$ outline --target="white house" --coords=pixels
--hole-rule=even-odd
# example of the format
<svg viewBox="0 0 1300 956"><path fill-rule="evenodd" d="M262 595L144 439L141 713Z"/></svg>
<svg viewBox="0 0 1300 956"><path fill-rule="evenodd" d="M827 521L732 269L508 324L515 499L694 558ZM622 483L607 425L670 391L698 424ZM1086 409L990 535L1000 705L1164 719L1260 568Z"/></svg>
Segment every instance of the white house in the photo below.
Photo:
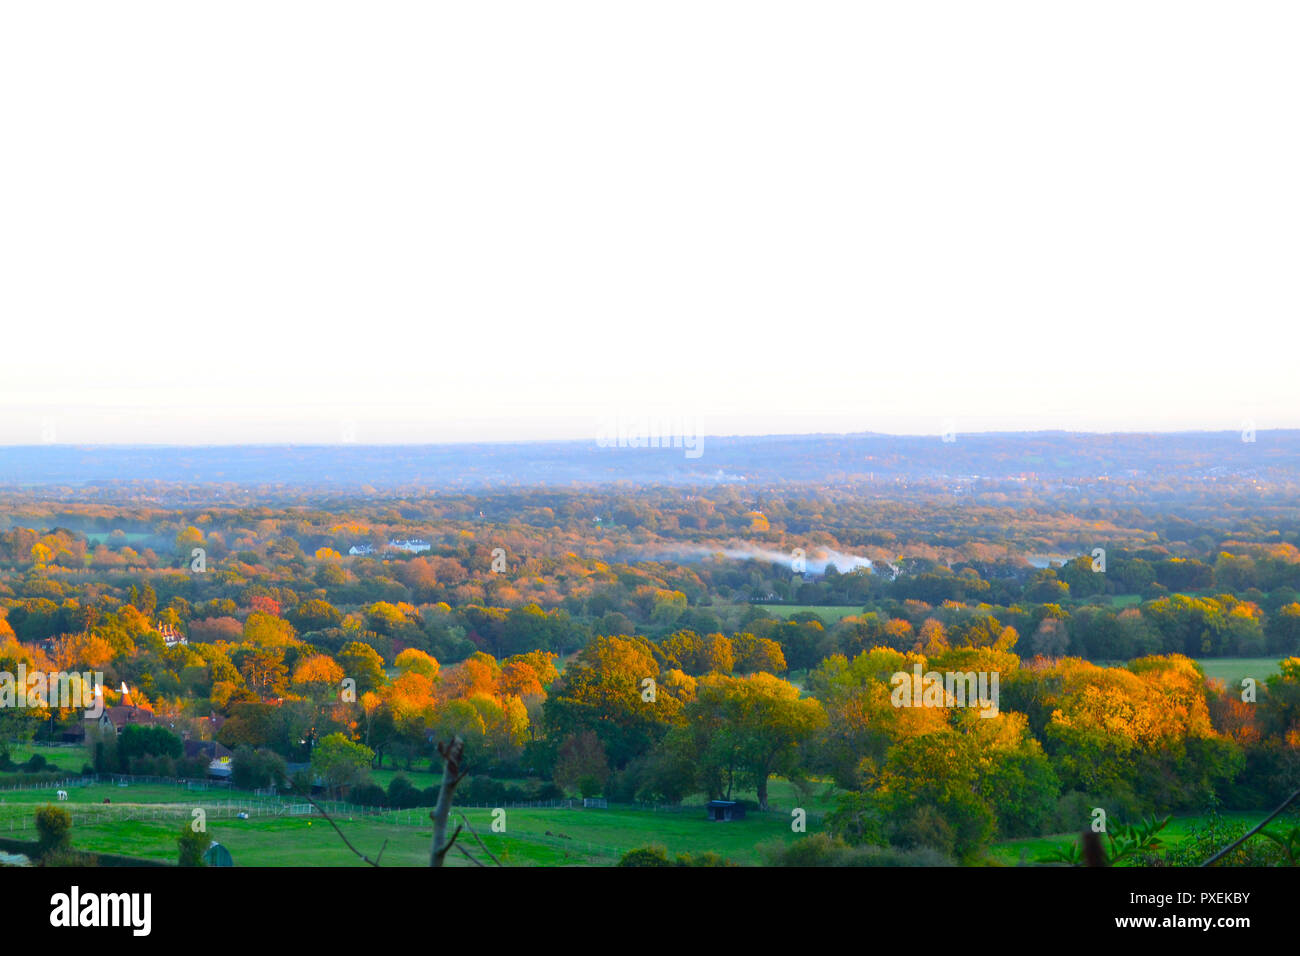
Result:
<svg viewBox="0 0 1300 956"><path fill-rule="evenodd" d="M421 539L406 539L402 540L394 540L389 542L389 547L398 550L414 553L426 551L431 549L431 544Z"/></svg>
<svg viewBox="0 0 1300 956"><path fill-rule="evenodd" d="M175 629L172 625L164 623L160 621L157 626L158 631L164 640L165 646L169 648L182 645L188 645L187 637Z"/></svg>

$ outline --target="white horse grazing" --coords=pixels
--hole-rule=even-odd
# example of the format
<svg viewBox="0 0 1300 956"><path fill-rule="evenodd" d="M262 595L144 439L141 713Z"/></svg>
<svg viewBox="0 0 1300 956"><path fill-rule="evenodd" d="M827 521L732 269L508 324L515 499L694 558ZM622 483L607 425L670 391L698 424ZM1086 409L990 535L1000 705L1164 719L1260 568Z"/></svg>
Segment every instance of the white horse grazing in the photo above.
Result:
<svg viewBox="0 0 1300 956"><path fill-rule="evenodd" d="M57 790L57 799L60 801L66 801L68 796L67 792L64 790Z"/></svg>

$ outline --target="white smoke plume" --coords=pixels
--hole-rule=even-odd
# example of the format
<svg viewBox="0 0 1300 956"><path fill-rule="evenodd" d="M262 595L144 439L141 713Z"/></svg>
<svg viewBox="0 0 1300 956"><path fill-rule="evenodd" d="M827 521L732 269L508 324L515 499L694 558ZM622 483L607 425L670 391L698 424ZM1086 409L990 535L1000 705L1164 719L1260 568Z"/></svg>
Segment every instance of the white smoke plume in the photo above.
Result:
<svg viewBox="0 0 1300 956"><path fill-rule="evenodd" d="M717 556L732 560L761 560L783 566L793 571L796 557L793 551L779 551L747 545L712 548L702 546L688 547L666 547L651 549L634 560L660 560L701 561ZM810 547L804 549L803 570L808 573L818 575L824 574L828 566L833 565L843 574L858 568L872 569L874 563L868 558L824 547Z"/></svg>

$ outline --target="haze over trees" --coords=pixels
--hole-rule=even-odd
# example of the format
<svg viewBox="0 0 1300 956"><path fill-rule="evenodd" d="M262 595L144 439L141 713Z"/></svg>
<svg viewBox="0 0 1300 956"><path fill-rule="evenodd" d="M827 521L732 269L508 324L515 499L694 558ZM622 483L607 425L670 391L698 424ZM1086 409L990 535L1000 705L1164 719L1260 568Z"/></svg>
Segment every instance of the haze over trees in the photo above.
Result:
<svg viewBox="0 0 1300 956"><path fill-rule="evenodd" d="M449 493L398 487L359 494L319 486L243 488L236 496L201 486L11 489L0 494L0 669L102 671L107 704L129 703L159 720L94 746L97 770L171 775L203 771L179 746L182 732L229 746L240 785L267 787L304 763L335 795L371 805L414 807L435 796L401 774L385 790L370 781L379 767L410 774L439 766L433 743L460 736L469 777L458 800L543 799L566 794L657 804L752 795L754 809L781 809L770 784L787 780L803 792L834 785L838 807L825 824L840 845L975 860L993 840L1076 828L1097 805L1129 818L1145 813L1268 808L1300 780L1300 507L1282 478L1285 447L1255 470L1208 479L1192 444L1170 470L1118 476L1041 476L970 479L923 472L906 480L514 488ZM891 674L924 670L999 674L1002 699L995 717L959 705L901 708L891 703ZM0 709L3 739L41 738L78 726L73 711ZM1249 703L1240 687L1205 678L1202 661L1268 658ZM389 543L415 539L429 546L412 553Z"/></svg>

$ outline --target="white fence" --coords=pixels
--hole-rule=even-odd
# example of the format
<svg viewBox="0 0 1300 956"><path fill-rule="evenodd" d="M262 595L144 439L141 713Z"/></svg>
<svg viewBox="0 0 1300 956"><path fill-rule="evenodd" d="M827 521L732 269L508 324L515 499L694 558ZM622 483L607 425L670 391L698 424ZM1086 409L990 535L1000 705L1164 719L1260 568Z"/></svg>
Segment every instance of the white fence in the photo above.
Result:
<svg viewBox="0 0 1300 956"><path fill-rule="evenodd" d="M70 777L63 779L37 783L15 784L0 787L0 792L11 792L49 790L51 794L60 789L66 790L70 787L84 786L94 782L93 778Z"/></svg>

